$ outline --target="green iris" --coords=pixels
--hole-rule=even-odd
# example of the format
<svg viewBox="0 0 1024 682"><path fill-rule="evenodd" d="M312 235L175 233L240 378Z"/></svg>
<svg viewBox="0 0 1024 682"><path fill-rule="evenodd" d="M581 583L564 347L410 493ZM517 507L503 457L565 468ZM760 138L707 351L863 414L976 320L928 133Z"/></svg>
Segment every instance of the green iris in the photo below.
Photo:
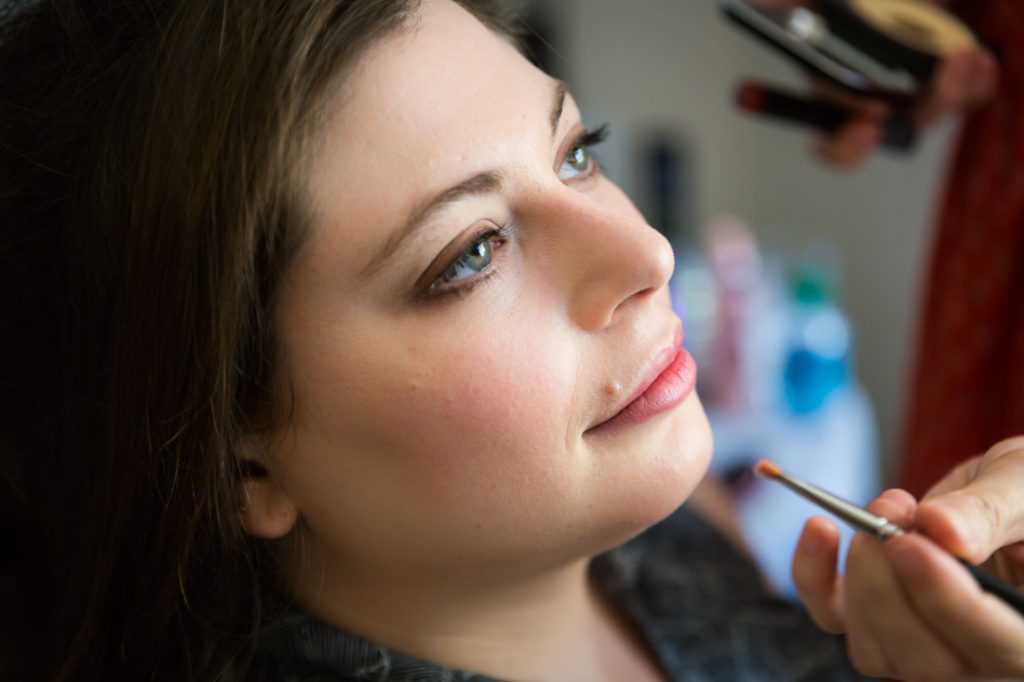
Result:
<svg viewBox="0 0 1024 682"><path fill-rule="evenodd" d="M493 257L492 236L482 236L472 243L447 270L443 278L445 282L449 282L466 278L481 272L489 266Z"/></svg>
<svg viewBox="0 0 1024 682"><path fill-rule="evenodd" d="M579 146L571 150L566 160L568 164L578 171L584 171L588 168L589 158L586 148Z"/></svg>
<svg viewBox="0 0 1024 682"><path fill-rule="evenodd" d="M559 176L563 181L567 181L579 176L585 175L590 169L592 164L592 160L591 155L586 145L581 144L574 147L568 152L563 160L562 165L559 171Z"/></svg>

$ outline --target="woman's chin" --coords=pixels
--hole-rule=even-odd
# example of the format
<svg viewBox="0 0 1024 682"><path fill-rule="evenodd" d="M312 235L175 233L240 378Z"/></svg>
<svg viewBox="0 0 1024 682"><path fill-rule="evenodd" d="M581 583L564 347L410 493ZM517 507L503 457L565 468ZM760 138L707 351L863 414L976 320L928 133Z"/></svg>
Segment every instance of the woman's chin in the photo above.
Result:
<svg viewBox="0 0 1024 682"><path fill-rule="evenodd" d="M610 502L619 514L622 525L620 542L661 521L681 506L704 477L710 462L712 443L710 428L697 394L693 394L670 414L664 415L669 422L656 429L633 448L623 447L620 452L626 471L620 471L621 478L609 494Z"/></svg>

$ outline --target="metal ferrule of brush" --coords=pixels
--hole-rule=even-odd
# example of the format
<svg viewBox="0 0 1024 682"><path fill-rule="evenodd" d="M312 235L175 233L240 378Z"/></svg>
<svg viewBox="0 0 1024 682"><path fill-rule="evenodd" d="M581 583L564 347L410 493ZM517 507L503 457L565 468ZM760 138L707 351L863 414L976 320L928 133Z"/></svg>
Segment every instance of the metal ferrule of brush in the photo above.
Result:
<svg viewBox="0 0 1024 682"><path fill-rule="evenodd" d="M904 534L904 530L884 517L869 512L853 504L800 479L784 473L776 479L797 493L808 499L859 529L881 540Z"/></svg>

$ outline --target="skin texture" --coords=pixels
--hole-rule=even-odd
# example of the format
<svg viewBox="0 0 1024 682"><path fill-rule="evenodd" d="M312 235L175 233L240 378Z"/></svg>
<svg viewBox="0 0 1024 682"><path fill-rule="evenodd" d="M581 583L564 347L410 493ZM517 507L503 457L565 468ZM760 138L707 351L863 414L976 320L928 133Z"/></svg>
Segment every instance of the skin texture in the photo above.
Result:
<svg viewBox="0 0 1024 682"><path fill-rule="evenodd" d="M556 84L459 7L445 0L425 1L416 28L375 45L336 95L308 171L314 230L286 280L278 311L284 354L281 384L295 405L285 428L250 448L271 474L247 482L246 528L258 537L287 539L282 557L289 590L314 614L345 629L441 663L518 679L646 679L658 674L617 617L591 592L585 574L588 558L633 536L674 510L702 479L710 453L710 433L697 395L639 424L592 434L586 430L622 405L679 340L679 321L671 310L666 286L674 264L671 249L619 189L586 163L565 163L584 127L573 99L556 97ZM430 285L481 229L499 228L490 265L461 294L429 297ZM501 175L500 187L463 197L430 216L418 231L393 244L389 237L432 196L483 171ZM388 257L367 270L382 249Z"/></svg>

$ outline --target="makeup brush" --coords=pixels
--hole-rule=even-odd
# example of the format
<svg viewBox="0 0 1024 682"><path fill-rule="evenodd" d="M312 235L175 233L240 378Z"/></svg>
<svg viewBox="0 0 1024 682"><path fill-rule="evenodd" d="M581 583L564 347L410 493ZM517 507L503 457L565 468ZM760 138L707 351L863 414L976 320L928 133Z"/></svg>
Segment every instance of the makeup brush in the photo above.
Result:
<svg viewBox="0 0 1024 682"><path fill-rule="evenodd" d="M767 460L760 460L754 468L755 473L762 477L775 480L822 508L830 512L851 526L872 536L881 541L906 533L906 531L886 518L872 513L858 506L840 498L806 481L786 473L776 464ZM986 571L958 558L959 562L969 571L981 588L998 597L1024 616L1024 595L1018 589Z"/></svg>

